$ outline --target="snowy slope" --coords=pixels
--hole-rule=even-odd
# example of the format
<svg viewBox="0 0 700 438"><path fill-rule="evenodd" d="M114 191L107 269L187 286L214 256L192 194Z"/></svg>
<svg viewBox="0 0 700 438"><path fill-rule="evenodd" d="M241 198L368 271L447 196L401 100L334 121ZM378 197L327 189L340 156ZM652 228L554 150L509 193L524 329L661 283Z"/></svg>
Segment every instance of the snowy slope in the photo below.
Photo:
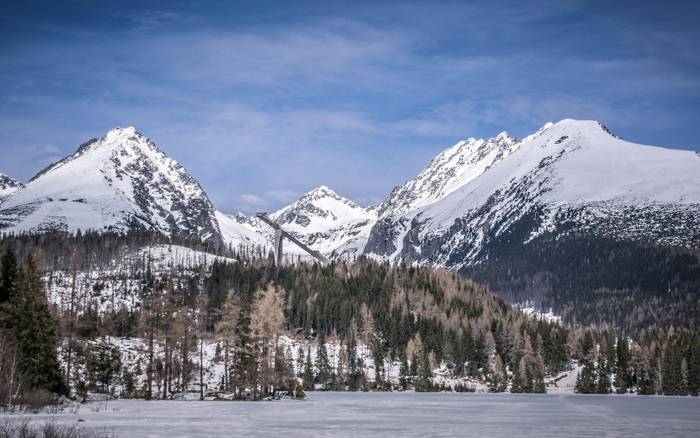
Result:
<svg viewBox="0 0 700 438"><path fill-rule="evenodd" d="M257 228L251 224L251 219L240 213L229 215L217 211L215 212L222 238L225 243L233 247L264 245L271 246L267 240L267 236L262 229Z"/></svg>
<svg viewBox="0 0 700 438"><path fill-rule="evenodd" d="M131 309L141 303L141 292L145 283L145 273L148 269L154 276L161 276L171 272L176 272L180 275L197 273L200 269L210 267L214 262L227 263L235 263L235 260L176 245L159 244L142 247L136 251L124 251L121 256L114 258L107 266L94 266L76 273L74 299L83 305L104 311L108 310ZM53 270L44 276L49 301L60 309L65 308L69 305L74 284L72 271Z"/></svg>
<svg viewBox="0 0 700 438"><path fill-rule="evenodd" d="M492 139L476 139L472 137L461 141L437 155L417 177L394 189L382 204L378 208L379 217L377 226L374 227L368 243L368 252L386 255L397 255L402 240L410 226L410 212L440 200L476 178L500 161L511 155L522 143L506 132L502 132Z"/></svg>
<svg viewBox="0 0 700 438"><path fill-rule="evenodd" d="M22 188L22 184L10 177L0 172L0 204L11 195L17 191Z"/></svg>
<svg viewBox="0 0 700 438"><path fill-rule="evenodd" d="M427 262L456 268L476 261L491 239L507 231L513 224L527 216L535 216L529 237L523 244L545 232L557 232L565 222L568 232L582 230L616 238L654 240L660 243L698 247L700 242L700 157L697 153L634 144L615 137L596 121L564 120L555 124L549 124L511 148L512 153L440 200L401 214L394 222L404 225L405 229L391 236L392 229L380 220L373 230L366 251L380 257ZM392 237L395 246L385 244ZM673 227L667 226L673 216Z"/></svg>
<svg viewBox="0 0 700 438"><path fill-rule="evenodd" d="M370 230L376 219L376 209L365 208L348 199L341 196L325 186L321 186L303 195L298 201L268 215L286 230L314 249L330 257L349 256L356 254L361 254ZM272 248L274 235L271 227L255 217L248 218L240 214L230 216L219 213L217 216L225 242L232 245L249 244L260 245L266 248ZM304 251L291 242L285 242L283 249L284 253L291 257L308 256Z"/></svg>
<svg viewBox="0 0 700 438"><path fill-rule="evenodd" d="M110 230L147 229L170 235L190 236L215 240L221 238L212 204L196 180L181 166L158 149L154 143L133 128L115 128L99 139L94 139L84 144L73 154L43 170L0 207L0 229L7 232L38 231L53 229L72 231L79 229Z"/></svg>
<svg viewBox="0 0 700 438"><path fill-rule="evenodd" d="M507 132L502 132L497 137L489 139L479 139L471 138L461 141L437 155L429 164L416 178L393 190L391 194L378 208L380 215L397 214L412 210L439 200L466 184L483 173L496 163L512 154L520 145L517 139L509 136Z"/></svg>
<svg viewBox="0 0 700 438"><path fill-rule="evenodd" d="M325 186L321 186L303 195L298 201L271 214L271 218L281 224L285 230L295 235L312 248L326 254L331 254L340 247L353 241L366 239L373 224L376 219L376 212L372 209L364 208L354 202L339 195Z"/></svg>

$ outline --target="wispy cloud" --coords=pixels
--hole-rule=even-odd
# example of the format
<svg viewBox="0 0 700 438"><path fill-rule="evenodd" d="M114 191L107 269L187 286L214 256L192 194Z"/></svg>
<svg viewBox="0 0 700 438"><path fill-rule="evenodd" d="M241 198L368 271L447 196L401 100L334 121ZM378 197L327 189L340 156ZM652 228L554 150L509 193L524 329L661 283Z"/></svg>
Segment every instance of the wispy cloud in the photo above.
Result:
<svg viewBox="0 0 700 438"><path fill-rule="evenodd" d="M202 9L178 9L166 4L147 10L117 10L104 14L115 22L83 22L21 21L26 38L15 36L0 48L0 127L2 131L0 171L25 179L49 160L72 151L80 143L117 125L135 125L199 178L216 205L224 211L276 209L322 183L366 205L381 199L392 187L415 175L436 153L466 136L491 136L505 129L515 135L526 135L547 121L568 117L600 119L626 137L643 142L692 147L698 134L683 130L699 117L700 67L688 39L698 30L644 23L652 36L638 34L638 25L622 26L581 13L585 5L573 1L562 7L543 2L541 7L522 4L488 6L446 2L436 5L412 1L398 8L390 4L373 4L356 11L343 10L305 17L286 10L264 19L237 11L224 19ZM44 145L61 145L59 150L45 151ZM652 16L642 8L636 16ZM664 40L671 53L658 46Z"/></svg>

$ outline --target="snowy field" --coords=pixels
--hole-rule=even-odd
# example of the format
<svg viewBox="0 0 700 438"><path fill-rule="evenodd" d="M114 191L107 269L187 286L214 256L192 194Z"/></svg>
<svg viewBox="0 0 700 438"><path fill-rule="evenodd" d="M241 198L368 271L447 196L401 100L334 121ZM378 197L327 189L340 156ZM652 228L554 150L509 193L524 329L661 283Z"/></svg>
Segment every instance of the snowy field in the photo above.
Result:
<svg viewBox="0 0 700 438"><path fill-rule="evenodd" d="M614 437L695 437L700 429L700 398L681 397L478 394L437 393L312 393L307 401L237 402L150 401L122 400L83 405L74 413L30 415L32 423L51 421L62 424L76 424L83 429L91 429L119 437L267 437L374 437L554 437L599 436ZM1 414L0 421L18 416Z"/></svg>

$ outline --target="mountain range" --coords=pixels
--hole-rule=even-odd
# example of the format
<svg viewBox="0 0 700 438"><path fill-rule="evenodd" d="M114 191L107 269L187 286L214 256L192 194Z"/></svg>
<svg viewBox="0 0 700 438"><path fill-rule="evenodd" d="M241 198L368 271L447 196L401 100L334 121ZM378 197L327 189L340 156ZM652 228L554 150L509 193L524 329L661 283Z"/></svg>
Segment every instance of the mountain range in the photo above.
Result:
<svg viewBox="0 0 700 438"><path fill-rule="evenodd" d="M415 178L393 189L381 204L365 208L322 185L269 216L314 249L334 258L351 258L364 254L378 259L444 266L482 280L516 299L533 298L530 285L535 284L546 302L552 298L567 275L556 268L563 257L543 264L552 250L574 242L566 254L584 254L571 263L604 254L613 261L620 252L591 254L589 247L611 242L628 247L638 245L694 253L700 246L700 157L698 153L632 143L619 138L597 121L564 120L547 124L522 140L503 132L490 139L467 138L440 153ZM0 232L14 233L52 230L147 230L229 244L271 248L272 229L254 216L217 212L199 183L180 165L165 155L152 141L131 127L112 129L103 138L89 140L73 154L39 172L26 185L0 173ZM289 258L305 254L290 242L284 248ZM634 282L619 287L635 288Z"/></svg>

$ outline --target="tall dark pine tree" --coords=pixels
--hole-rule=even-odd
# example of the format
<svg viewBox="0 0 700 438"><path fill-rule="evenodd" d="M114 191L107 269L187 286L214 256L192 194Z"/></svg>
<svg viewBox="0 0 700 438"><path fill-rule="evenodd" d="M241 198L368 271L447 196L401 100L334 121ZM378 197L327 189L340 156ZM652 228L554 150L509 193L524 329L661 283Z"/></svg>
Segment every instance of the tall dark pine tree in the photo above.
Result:
<svg viewBox="0 0 700 438"><path fill-rule="evenodd" d="M580 369L575 388L576 392L581 393L588 394L596 392L596 384L595 380L596 374L594 362L594 343L593 338L590 332L587 330L581 342L581 357L579 361Z"/></svg>
<svg viewBox="0 0 700 438"><path fill-rule="evenodd" d="M314 382L315 378L313 366L311 358L310 350L307 350L306 359L303 373L302 378L302 382L305 390L310 390L308 391L314 390Z"/></svg>
<svg viewBox="0 0 700 438"><path fill-rule="evenodd" d="M682 362L682 356L680 351L680 347L677 341L672 338L668 340L663 357L662 380L662 393L665 395L685 395L685 393L682 382L681 368Z"/></svg>
<svg viewBox="0 0 700 438"><path fill-rule="evenodd" d="M34 389L43 389L60 394L67 394L67 389L58 363L58 338L56 330L56 322L50 312L45 293L44 286L33 259L30 255L25 261L16 278L16 288L10 299L7 313L8 327L13 335L18 353L19 367L26 387Z"/></svg>
<svg viewBox="0 0 700 438"><path fill-rule="evenodd" d="M401 361L399 377L399 384L403 390L407 390L409 385L409 374L410 370L405 350L401 352Z"/></svg>
<svg viewBox="0 0 700 438"><path fill-rule="evenodd" d="M332 372L330 363L325 343L325 336L321 330L319 337L319 339L316 357L316 367L318 371L316 378L317 382L323 385L327 385L330 381Z"/></svg>
<svg viewBox="0 0 700 438"><path fill-rule="evenodd" d="M9 249L5 251L0 259L0 306L9 301L15 287L15 283L17 272L17 265L14 253Z"/></svg>
<svg viewBox="0 0 700 438"><path fill-rule="evenodd" d="M236 341L235 364L233 368L234 378L233 380L238 389L250 388L255 392L257 383L256 379L257 375L257 360L254 342L251 334L250 321L250 299L249 294L244 293L240 309L238 323L236 330Z"/></svg>
<svg viewBox="0 0 700 438"><path fill-rule="evenodd" d="M362 372L357 355L356 342L354 334L351 334L350 338L347 344L348 365L349 371L348 386L351 391L354 391L358 389L360 385L361 376Z"/></svg>
<svg viewBox="0 0 700 438"><path fill-rule="evenodd" d="M688 389L690 394L697 396L700 392L700 334L695 334L690 350L690 357L688 361Z"/></svg>
<svg viewBox="0 0 700 438"><path fill-rule="evenodd" d="M629 371L629 358L630 360L629 343L628 338L623 336L618 339L616 349L615 385L617 389L617 393L623 394L627 392L631 384L631 379Z"/></svg>
<svg viewBox="0 0 700 438"><path fill-rule="evenodd" d="M426 392L433 391L434 388L432 380L433 375L427 350L424 349L422 356L422 361L419 369L418 374L415 385L415 390L418 392Z"/></svg>

